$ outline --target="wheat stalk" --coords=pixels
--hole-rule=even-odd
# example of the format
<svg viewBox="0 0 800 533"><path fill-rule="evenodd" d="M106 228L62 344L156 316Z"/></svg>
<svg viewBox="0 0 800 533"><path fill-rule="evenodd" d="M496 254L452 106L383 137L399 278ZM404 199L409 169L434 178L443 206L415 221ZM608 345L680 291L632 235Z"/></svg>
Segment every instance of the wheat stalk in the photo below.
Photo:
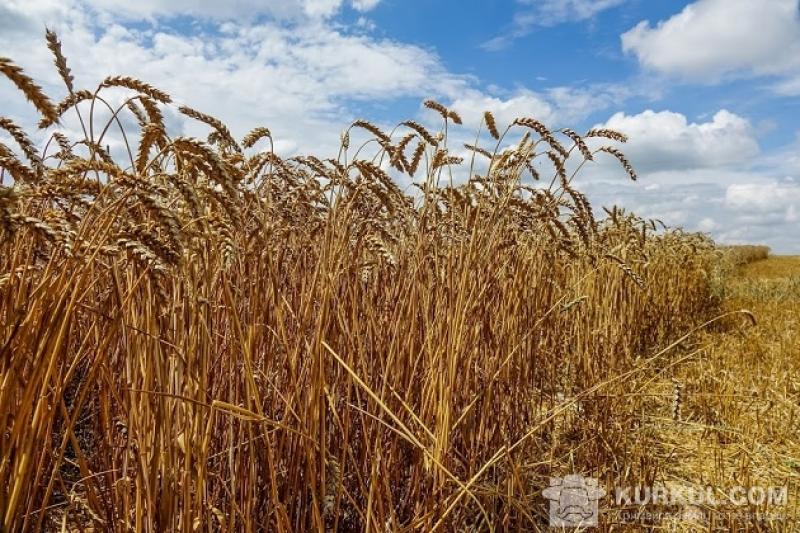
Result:
<svg viewBox="0 0 800 533"><path fill-rule="evenodd" d="M41 87L36 84L31 78L24 74L23 70L18 66L13 64L10 59L4 57L0 57L0 71L16 85L25 96L37 109L44 119L54 124L58 119L56 111L50 100L44 93Z"/></svg>

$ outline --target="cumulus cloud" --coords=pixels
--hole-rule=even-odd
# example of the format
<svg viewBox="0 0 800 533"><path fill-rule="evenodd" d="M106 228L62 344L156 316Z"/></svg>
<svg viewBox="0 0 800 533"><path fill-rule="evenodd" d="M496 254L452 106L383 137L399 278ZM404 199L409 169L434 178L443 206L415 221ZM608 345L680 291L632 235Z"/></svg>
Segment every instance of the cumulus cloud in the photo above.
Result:
<svg viewBox="0 0 800 533"><path fill-rule="evenodd" d="M481 89L477 79L449 71L434 52L421 47L372 35L369 31L351 31L339 21L307 15L301 24L271 15L252 20L227 20L234 12L269 13L274 3L240 0L226 3L150 0L130 4L131 11L116 12L118 0L43 0L31 3L13 0L0 6L0 21L10 21L16 30L0 32L0 48L46 86L56 99L64 92L43 39L44 26L56 28L79 86L92 88L108 74L129 74L154 84L170 93L178 101L222 118L238 136L257 125L270 126L283 153L335 150L342 127L361 114L360 107L403 98L438 98L463 114L467 129L478 125L484 110L493 110L500 124L510 123L515 117L532 116L554 127L570 125L619 102L628 92L614 85L588 85L584 87L557 87L536 92L523 88L508 91L501 88ZM378 0L299 0L280 4L297 12L327 13L347 5L361 11L376 7ZM4 113L20 117L31 109L13 87L0 79L0 98L7 102ZM191 124L177 116L171 118L181 133L198 134ZM190 15L174 25L170 16L185 8ZM578 2L571 7L583 15L592 10ZM128 17L138 17L134 24Z"/></svg>
<svg viewBox="0 0 800 533"><path fill-rule="evenodd" d="M626 180L623 172L611 158L602 158L588 168L586 181L579 180L591 199L599 205L622 205L644 217L661 219L665 224L682 226L689 230L709 233L720 243L764 243L781 253L800 252L797 227L800 210L800 160L797 154L800 141L763 155L748 120L723 109L709 119L693 123L681 114L669 111L646 111L633 115L618 113L600 125L622 131L630 137L630 142L621 147L639 173L641 179L635 184Z"/></svg>
<svg viewBox="0 0 800 533"><path fill-rule="evenodd" d="M691 79L716 80L727 74L754 75L797 73L800 68L800 13L797 0L697 0L687 6L679 13L653 26L649 21L643 21L621 36L624 51L634 54L642 65L650 69Z"/></svg>
<svg viewBox="0 0 800 533"><path fill-rule="evenodd" d="M695 123L688 120L686 116L676 112L647 110L635 115L616 113L602 126L620 131L628 135L630 139L624 150L637 169L644 172L655 172L667 170L717 168L747 163L759 154L759 147L750 124L746 119L724 109L717 112L710 121Z"/></svg>
<svg viewBox="0 0 800 533"><path fill-rule="evenodd" d="M500 35L482 44L483 49L495 51L504 48L510 44L513 40L529 34L537 27L549 27L570 22L578 22L590 19L601 12L624 3L628 0L517 0L521 7L514 14L511 26Z"/></svg>
<svg viewBox="0 0 800 533"><path fill-rule="evenodd" d="M492 110L501 126L520 116L532 116L555 128L579 124L601 112L612 113L635 89L591 84L580 87L558 87L537 91L480 86L479 80L449 71L433 50L373 35L369 30L352 31L334 14L342 9L369 10L377 0L325 0L267 3L245 0L214 4L203 2L142 0L121 15L115 10L116 0L96 0L89 5L83 0L8 0L0 5L0 49L41 82L56 101L65 94L43 39L45 24L58 31L78 86L93 88L108 74L130 74L166 90L178 101L222 118L239 138L252 127L266 125L276 134L278 152L287 156L298 152L335 153L341 130L367 106L388 110L399 100L436 98L462 113L466 127L450 133L453 146L468 142L485 109ZM578 181L602 205L618 203L643 214L692 229L709 230L722 239L764 241L778 249L800 251L800 244L789 227L796 226L799 209L794 186L785 176L800 177L800 151L793 146L763 157L746 118L722 109L713 117L693 122L681 114L668 111L614 114L605 124L632 136L625 149L641 174L640 183L631 184L611 159L603 158L587 168L588 181ZM10 83L0 78L2 113L28 125L35 123L34 110ZM741 204L748 190L728 187L777 184L774 210L769 203ZM200 135L205 129L167 108L166 119L172 134ZM232 12L249 7L260 16L231 20ZM581 11L581 3L570 3L578 19L590 11ZM190 16L178 20L171 17L185 6Z"/></svg>
<svg viewBox="0 0 800 533"><path fill-rule="evenodd" d="M680 226L690 231L698 231L710 234L715 241L725 244L750 243L769 245L776 253L800 253L800 243L797 236L797 224L800 211L800 187L796 183L775 180L767 174L740 173L731 178L724 173L706 173L704 181L676 183L666 179L660 182L661 186L651 188L621 180L598 182L590 178L581 185L595 205L621 205L643 217L659 219L670 226ZM644 174L640 180L644 183L656 180L653 175ZM672 177L679 177L682 173L675 170ZM725 184L724 180L732 180L736 183Z"/></svg>
<svg viewBox="0 0 800 533"><path fill-rule="evenodd" d="M21 32L0 32L0 49L46 86L56 100L64 92L43 39L45 25L57 30L78 85L93 88L107 75L120 74L131 75L149 82L170 93L176 100L220 117L240 136L259 124L271 127L285 152L335 149L341 129L354 117L355 100L386 101L402 97L423 98L429 96L447 98L464 93L470 78L449 72L434 53L417 46L348 31L332 21L307 19L303 24L288 23L271 18L246 23L218 21L203 25L190 18L191 31L174 29L167 19L128 24L106 9L116 0L95 0L92 13L81 0L22 2L13 1L0 7L0 13L11 16ZM11 84L0 80L0 98L4 103L4 113L22 118L32 110ZM140 3L143 13L158 12L169 3L149 0ZM374 0L360 0L355 6L363 10L375 5ZM217 9L200 2L197 9ZM240 6L250 0L237 0Z"/></svg>

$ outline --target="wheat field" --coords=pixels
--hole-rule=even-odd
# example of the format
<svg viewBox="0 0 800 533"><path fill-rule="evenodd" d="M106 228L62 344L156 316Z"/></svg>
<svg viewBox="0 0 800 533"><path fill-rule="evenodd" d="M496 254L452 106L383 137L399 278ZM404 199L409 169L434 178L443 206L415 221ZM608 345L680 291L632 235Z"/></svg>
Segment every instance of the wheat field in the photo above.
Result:
<svg viewBox="0 0 800 533"><path fill-rule="evenodd" d="M622 152L626 136L610 130L554 131L531 116L500 125L488 111L473 145L451 146L448 140L462 123L457 111L430 100L424 104L441 115L438 130L407 120L389 132L361 119L344 130L339 153L280 157L265 126L237 140L221 120L172 101L172 97L142 80L112 75L90 90L77 88L56 36L48 31L47 41L66 92L60 101L50 97L12 60L0 57L1 82L15 84L42 118L27 128L0 117L0 127L15 143L0 146L0 526L3 531L547 531L547 505L541 493L551 476L581 473L609 487L679 480L699 484L761 479L790 486L787 514L799 516L793 491L800 473L800 450L795 436L798 382L784 358L796 335L797 277L792 290L728 280L765 260L767 249L720 248L706 236L668 228L615 207L594 208L579 188L597 158L618 159L624 180L638 177ZM755 510L746 520L714 511L712 524L744 530L793 530L793 519L773 521ZM771 290L795 316L793 334L777 343L758 311L778 317ZM163 116L168 107L205 126L207 139L171 135ZM601 513L601 529L639 531L642 525L615 524L614 513ZM58 126L67 118L80 124L78 136ZM44 146L30 140L44 134Z"/></svg>

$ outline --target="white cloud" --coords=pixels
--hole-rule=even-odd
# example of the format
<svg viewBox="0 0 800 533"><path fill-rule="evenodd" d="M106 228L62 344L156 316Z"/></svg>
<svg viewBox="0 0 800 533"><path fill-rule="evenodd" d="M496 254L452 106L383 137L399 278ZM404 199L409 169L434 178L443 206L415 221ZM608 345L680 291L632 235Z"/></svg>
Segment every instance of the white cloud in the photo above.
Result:
<svg viewBox="0 0 800 533"><path fill-rule="evenodd" d="M774 180L765 175L739 175L735 178L741 182L725 185L724 180L731 179L720 172L716 175L708 173L705 182L671 184L650 190L623 180L597 182L591 174L578 183L596 206L621 205L645 218L656 218L671 226L682 226L687 230L708 233L718 242L727 244L738 243L767 244L777 253L800 253L800 244L797 233L797 217L800 210L800 190L797 186ZM646 182L654 178L650 175L643 175L641 181ZM755 199L751 201L749 196L756 194Z"/></svg>
<svg viewBox="0 0 800 533"><path fill-rule="evenodd" d="M798 213L798 208L796 204L791 204L787 209L785 215L785 221L788 223L795 223L800 221L800 216Z"/></svg>
<svg viewBox="0 0 800 533"><path fill-rule="evenodd" d="M136 18L141 17L146 18L164 16L193 16L211 19L223 19L250 20L260 15L291 18L304 16L325 18L335 15L345 4L359 11L367 11L376 7L380 0L285 0L278 1L264 0L140 0L133 2L126 0L88 0L87 4L101 11L114 13L122 16Z"/></svg>
<svg viewBox="0 0 800 533"><path fill-rule="evenodd" d="M511 26L500 35L482 44L482 48L489 50L499 50L509 45L514 39L522 37L530 33L536 27L548 27L570 22L580 22L591 18L601 12L624 3L628 0L517 0L522 7L515 12Z"/></svg>
<svg viewBox="0 0 800 533"><path fill-rule="evenodd" d="M503 128L511 123L517 117L534 117L547 124L553 122L556 116L556 110L543 96L532 91L522 90L514 95L505 99L476 92L469 95L457 98L452 102L451 107L462 115L465 125L473 129L477 127L483 117L484 111L492 111L499 127Z"/></svg>
<svg viewBox="0 0 800 533"><path fill-rule="evenodd" d="M465 120L465 135L471 135L486 109L493 111L502 126L521 116L532 116L554 127L566 126L618 103L627 93L617 86L558 87L536 92L521 88L509 92L498 86L479 91L476 79L449 72L434 53L421 47L375 37L368 32L351 32L337 21L308 17L302 24L269 17L248 21L225 20L234 10L256 5L256 0L236 0L226 7L208 2L193 3L190 12L219 18L203 22L191 15L181 26L190 25L192 31L172 27L169 15L188 4L188 0L143 0L132 6L139 21L136 25L110 11L118 0L93 0L91 11L83 0L43 0L34 4L13 0L0 8L0 13L14 19L15 33L0 32L0 48L41 82L56 99L65 93L42 37L45 25L57 30L79 87L93 88L108 74L131 75L158 86L183 103L222 118L239 137L258 124L270 127L284 153L313 150L323 154L336 148L342 128L362 114L363 104L389 103L398 98L438 98L460 112ZM0 79L0 97L8 101L4 113L20 116L32 109L9 84ZM200 130L178 116L172 118L180 133L199 134ZM377 5L376 0L346 0L356 9L365 10ZM343 5L343 1L323 0L311 10ZM294 1L292 6L312 6L308 1Z"/></svg>
<svg viewBox="0 0 800 533"><path fill-rule="evenodd" d="M605 10L623 4L626 0L521 0L522 5L535 6L535 11L527 16L529 24L536 24L544 26L551 26L566 22L582 21L588 19Z"/></svg>
<svg viewBox="0 0 800 533"><path fill-rule="evenodd" d="M781 253L800 252L797 224L800 207L800 167L797 142L761 155L753 129L746 119L723 109L706 121L690 122L684 115L668 111L647 111L634 115L618 113L601 125L622 131L630 137L630 142L620 146L641 176L637 183L630 183L613 159L605 157L588 167L577 183L597 205L620 204L641 216L661 219L669 225L680 225L688 230L711 233L715 240L725 243L764 243Z"/></svg>
<svg viewBox="0 0 800 533"><path fill-rule="evenodd" d="M621 84L588 84L582 87L554 87L545 91L547 97L559 111L560 126L574 126L576 122L583 120L587 116L613 108L618 109L625 100L635 95L644 96L648 91L645 87L634 88Z"/></svg>
<svg viewBox="0 0 800 533"><path fill-rule="evenodd" d="M607 84L589 84L584 87L555 87L539 91L521 88L509 93L496 88L489 93L473 90L454 99L450 106L461 114L465 125L474 129L480 123L484 111L492 111L500 128L510 125L514 119L522 117L532 117L542 122L552 129L571 127L593 114L617 107L619 103L633 94L631 90L623 86Z"/></svg>
<svg viewBox="0 0 800 533"><path fill-rule="evenodd" d="M565 87L536 91L520 88L512 91L490 86L482 90L475 79L448 71L434 52L418 46L377 37L362 29L357 34L329 15L346 6L363 11L375 6L375 0L323 0L316 2L269 3L244 0L215 4L182 0L141 0L122 16L113 9L119 0L96 0L91 11L82 0L7 1L0 5L0 49L42 83L55 100L65 94L43 41L45 24L57 30L79 87L93 88L108 74L133 75L169 92L176 100L222 118L239 138L254 126L267 125L276 136L279 153L312 152L319 155L335 154L340 132L364 106L390 107L397 99L436 98L458 110L465 119L465 129L452 132L453 147L472 133L486 108L493 111L502 127L518 116L532 116L552 127L572 126L599 111L618 109L619 103L633 94L631 89L590 84L583 88ZM608 157L589 167L578 183L602 203L617 201L647 216L658 216L691 229L708 228L713 221L715 235L731 239L732 224L738 224L736 238L767 242L779 249L800 251L800 243L789 228L796 225L800 203L783 201L797 189L785 176L800 177L800 151L788 147L773 159L762 157L747 119L723 110L708 119L693 123L683 115L667 111L613 115L606 124L629 134L632 141L624 147L642 176L640 183L631 185ZM741 195L734 187L728 202L728 185L780 184L783 197L775 208L734 207ZM7 80L0 78L2 113L29 125L35 123L32 108ZM205 129L169 110L165 111L171 133L197 135ZM263 17L228 19L236 9L251 7ZM180 21L180 32L169 17L185 7L194 15ZM574 5L578 18L586 13ZM754 159L764 168L754 169Z"/></svg>
<svg viewBox="0 0 800 533"><path fill-rule="evenodd" d="M621 36L624 51L635 54L641 64L650 69L691 79L716 80L725 74L759 75L797 72L800 67L800 13L797 0L697 0L672 17L653 26L645 20Z"/></svg>
<svg viewBox="0 0 800 533"><path fill-rule="evenodd" d="M786 220L796 217L796 211L800 204L800 185L790 182L784 183L773 182L769 183L746 183L730 185L726 190L725 199L726 205L734 209L756 213L770 213L781 212L786 213Z"/></svg>
<svg viewBox="0 0 800 533"><path fill-rule="evenodd" d="M375 8L379 4L380 0L351 0L352 7L358 11L364 12L369 11Z"/></svg>
<svg viewBox="0 0 800 533"><path fill-rule="evenodd" d="M778 95L787 96L796 96L800 95L800 75L795 75L797 76L790 77L779 82L774 85L773 89Z"/></svg>
<svg viewBox="0 0 800 533"><path fill-rule="evenodd" d="M287 152L313 150L323 154L337 147L340 132L355 116L350 107L354 100L387 101L400 97L439 97L445 99L464 93L470 79L447 71L434 53L414 45L352 33L332 22L308 19L302 24L285 23L272 18L249 23L215 22L194 27L190 33L176 31L163 19L128 26L109 12L90 13L80 0L46 1L32 3L14 2L0 6L0 14L12 15L19 32L0 32L0 49L44 85L55 100L65 93L44 42L44 25L56 29L79 87L94 88L106 75L121 74L135 76L168 92L178 101L222 118L238 137L258 125L269 126ZM31 108L7 80L0 79L0 98L4 103L3 113L25 118L32 124ZM141 4L144 13L160 9L165 2L146 0ZM363 10L375 4L364 0L356 5ZM209 7L201 3L197 9Z"/></svg>
<svg viewBox="0 0 800 533"><path fill-rule="evenodd" d="M747 120L726 110L719 110L710 121L698 123L689 122L686 116L676 112L647 110L634 116L616 112L603 126L626 133L631 140L623 149L638 170L645 172L656 172L665 170L715 168L748 163L760 152L752 128Z"/></svg>
<svg viewBox="0 0 800 533"><path fill-rule="evenodd" d="M703 217L698 223L698 229L703 232L710 232L718 227L717 223L715 222L713 218L707 217Z"/></svg>

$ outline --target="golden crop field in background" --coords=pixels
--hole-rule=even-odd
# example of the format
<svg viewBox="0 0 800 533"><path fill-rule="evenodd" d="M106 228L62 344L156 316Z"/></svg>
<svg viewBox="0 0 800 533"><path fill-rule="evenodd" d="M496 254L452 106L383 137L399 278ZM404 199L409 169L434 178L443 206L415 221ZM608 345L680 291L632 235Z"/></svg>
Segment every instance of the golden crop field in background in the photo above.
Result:
<svg viewBox="0 0 800 533"><path fill-rule="evenodd" d="M239 142L219 119L181 105L179 112L208 126L208 139L170 136L162 113L173 99L147 82L120 76L108 77L94 90L77 89L54 33L47 38L67 93L54 102L11 60L0 57L0 72L36 106L49 141L41 151L22 127L3 117L0 126L16 143L0 146L0 526L3 531L546 531L548 477L577 473L597 478L606 487L664 483L789 485L785 518L774 521L757 508L745 519L712 509L713 524L755 530L792 529L796 517L800 451L795 433L799 391L797 262L767 281L753 273L769 254L763 247L722 249L705 236L667 228L614 207L599 216L579 189L597 157L617 158L630 179L637 176L619 149L626 137L612 130L552 131L534 118L521 117L506 127L487 113L469 159L455 156L447 137L461 122L457 111L426 101L441 117L439 132L408 120L389 133L364 120L347 128L339 153L281 158L273 151L270 130L258 127ZM614 512L601 512L601 528L639 530L640 525L616 525ZM56 127L67 115L80 122L82 134L72 136ZM111 137L125 148L107 151Z"/></svg>

